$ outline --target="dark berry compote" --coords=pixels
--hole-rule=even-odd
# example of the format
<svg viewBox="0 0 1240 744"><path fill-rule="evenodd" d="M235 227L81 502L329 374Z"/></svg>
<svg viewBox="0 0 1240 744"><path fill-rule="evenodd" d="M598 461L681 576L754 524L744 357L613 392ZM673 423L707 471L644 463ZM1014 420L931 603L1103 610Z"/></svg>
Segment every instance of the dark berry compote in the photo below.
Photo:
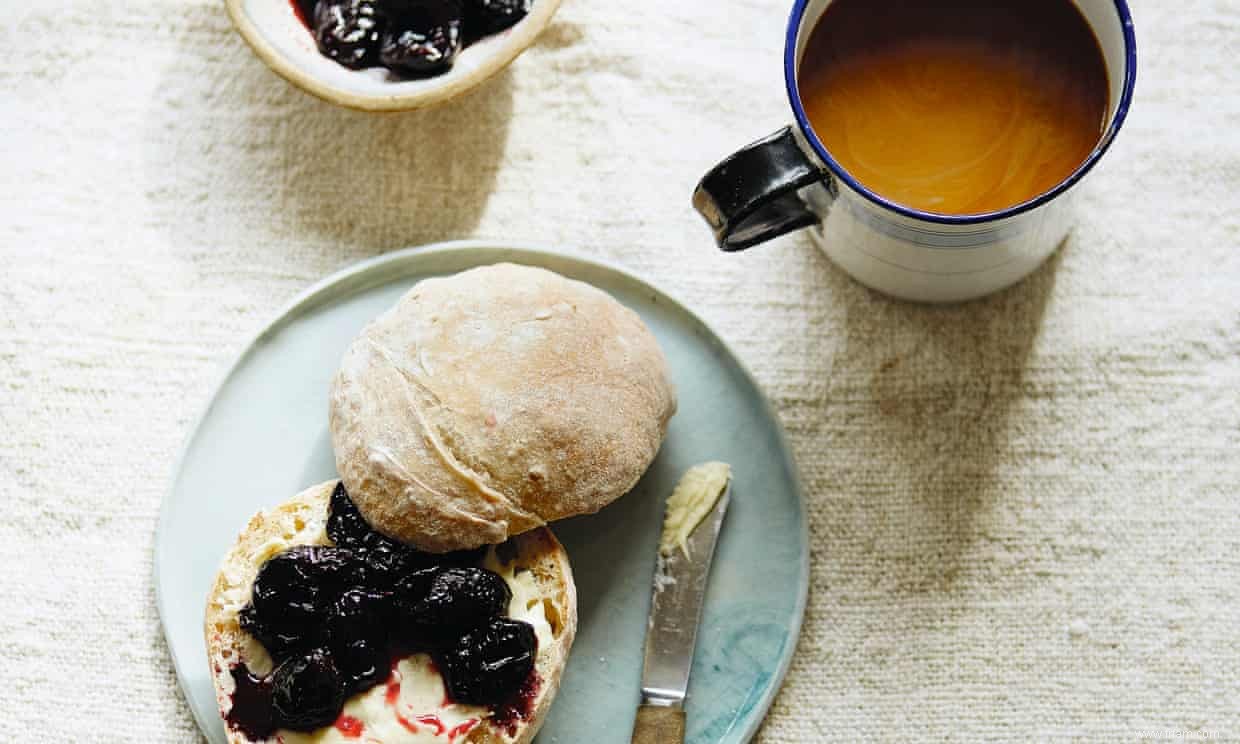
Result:
<svg viewBox="0 0 1240 744"><path fill-rule="evenodd" d="M382 66L402 77L428 77L447 71L462 48L482 38L508 29L528 15L531 0L291 0L298 15L311 31L322 54L346 67L358 69Z"/></svg>
<svg viewBox="0 0 1240 744"><path fill-rule="evenodd" d="M340 716L347 698L386 681L397 660L418 652L429 654L442 675L449 702L491 707L493 716L509 725L512 711L527 707L539 683L535 667L538 641L532 625L505 616L512 594L502 576L481 566L486 549L441 554L425 553L371 530L341 484L331 495L326 531L332 545L295 546L272 557L262 565L253 584L251 600L239 612L240 627L260 642L272 657L275 669L265 677L257 677L242 663L230 670L236 686L226 722L252 740L267 738L278 729L309 731L334 724L352 729L363 724Z"/></svg>

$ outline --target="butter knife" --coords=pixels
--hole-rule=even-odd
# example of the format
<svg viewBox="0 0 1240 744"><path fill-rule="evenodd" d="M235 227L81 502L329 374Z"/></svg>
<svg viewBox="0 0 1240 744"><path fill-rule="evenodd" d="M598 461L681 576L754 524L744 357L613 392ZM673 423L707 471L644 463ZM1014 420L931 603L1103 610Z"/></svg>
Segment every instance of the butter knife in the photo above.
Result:
<svg viewBox="0 0 1240 744"><path fill-rule="evenodd" d="M679 549L658 556L653 583L652 601L646 637L641 693L631 744L683 744L685 732L684 706L705 590L717 539L730 499L731 479L714 505L687 538L688 557Z"/></svg>

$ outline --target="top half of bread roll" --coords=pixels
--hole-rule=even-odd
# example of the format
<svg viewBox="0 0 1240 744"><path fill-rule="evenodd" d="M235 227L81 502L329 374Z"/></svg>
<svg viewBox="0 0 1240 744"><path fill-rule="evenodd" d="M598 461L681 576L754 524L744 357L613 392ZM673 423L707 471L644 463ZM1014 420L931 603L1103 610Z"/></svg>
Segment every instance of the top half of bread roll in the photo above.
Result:
<svg viewBox="0 0 1240 744"><path fill-rule="evenodd" d="M346 352L330 395L330 425L338 470L355 503L374 528L424 550L439 552L495 543L555 519L596 511L629 490L653 460L677 404L666 361L653 335L636 314L599 289L539 268L498 264L419 282L390 310L367 326Z"/></svg>

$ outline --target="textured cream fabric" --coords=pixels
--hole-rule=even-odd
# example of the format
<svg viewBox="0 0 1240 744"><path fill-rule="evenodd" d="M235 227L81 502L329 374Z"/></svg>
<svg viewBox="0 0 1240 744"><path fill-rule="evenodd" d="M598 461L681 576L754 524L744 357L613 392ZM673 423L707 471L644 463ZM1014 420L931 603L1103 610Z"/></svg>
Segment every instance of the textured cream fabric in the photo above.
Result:
<svg viewBox="0 0 1240 744"><path fill-rule="evenodd" d="M1141 63L1135 109L1119 140L1081 195L1082 221L1063 252L1029 281L989 300L942 310L891 302L847 280L800 235L733 257L717 253L687 201L697 177L720 156L786 122L779 55L789 0L567 0L552 29L506 72L469 98L430 113L375 117L335 109L289 88L246 50L216 0L4 2L0 18L0 729L5 741L199 742L175 683L153 604L151 553L157 510L181 441L226 364L276 308L310 282L355 260L409 244L481 235L573 246L624 264L674 290L734 345L772 397L791 436L807 486L813 543L813 590L799 653L759 742L1134 740L1141 731L1196 731L1240 738L1240 7L1234 0L1136 1ZM626 732L600 732L599 744L626 741Z"/></svg>

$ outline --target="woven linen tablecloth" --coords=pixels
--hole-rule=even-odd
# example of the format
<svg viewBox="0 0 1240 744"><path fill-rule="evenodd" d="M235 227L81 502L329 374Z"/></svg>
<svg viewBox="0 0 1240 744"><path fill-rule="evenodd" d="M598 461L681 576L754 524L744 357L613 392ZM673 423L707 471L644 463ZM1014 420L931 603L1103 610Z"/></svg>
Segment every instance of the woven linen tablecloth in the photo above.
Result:
<svg viewBox="0 0 1240 744"><path fill-rule="evenodd" d="M799 234L737 256L718 253L687 199L699 175L723 155L787 122L780 54L789 0L567 0L550 29L506 71L467 98L428 112L376 117L338 109L298 92L268 71L233 33L219 0L11 0L0 7L0 180L0 735L5 741L200 742L175 680L153 601L152 546L158 508L187 429L240 346L302 287L353 261L412 244L474 236L567 246L619 263L677 293L734 346L773 400L795 448L811 515L812 583L803 633L785 685L757 742L1120 740L1157 736L1240 738L1240 7L1236 0L1138 1L1134 7L1140 60L1135 106L1123 132L1079 194L1080 223L1060 253L1027 281L994 297L955 307L895 303L850 281ZM627 741L627 732L600 732L599 744Z"/></svg>

